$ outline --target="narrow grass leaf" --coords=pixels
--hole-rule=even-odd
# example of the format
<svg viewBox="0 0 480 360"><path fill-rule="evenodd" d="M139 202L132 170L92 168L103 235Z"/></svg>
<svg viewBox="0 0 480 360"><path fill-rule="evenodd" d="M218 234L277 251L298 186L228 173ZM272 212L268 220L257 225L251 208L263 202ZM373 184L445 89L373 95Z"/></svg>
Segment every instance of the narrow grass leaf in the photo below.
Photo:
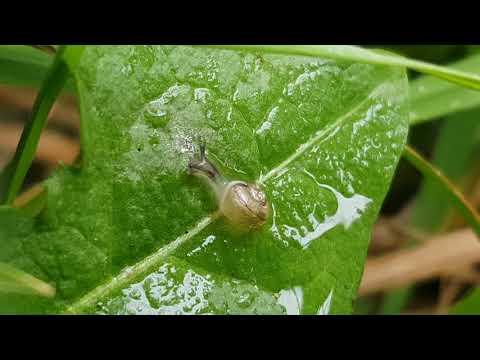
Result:
<svg viewBox="0 0 480 360"><path fill-rule="evenodd" d="M436 181L441 184L450 197L457 209L462 215L467 223L468 223L480 238L480 216L476 210L465 198L458 188L437 168L425 159L412 148L406 145L403 155L410 163L426 177Z"/></svg>
<svg viewBox="0 0 480 360"><path fill-rule="evenodd" d="M14 200L23 183L24 179L31 164L34 158L41 133L46 123L48 115L57 97L64 86L69 76L69 66L72 67L78 62L84 47L68 47L62 46L58 50L53 63L49 70L34 104L30 120L25 126L15 153L12 160L0 175L0 204L11 204Z"/></svg>
<svg viewBox="0 0 480 360"><path fill-rule="evenodd" d="M477 90L480 90L480 75L447 67L407 58L382 51L370 50L356 46L340 45L217 45L214 47L243 50L267 52L296 55L330 58L338 60L344 60L354 62L362 62L377 65L398 66L405 67L443 79L459 85Z"/></svg>

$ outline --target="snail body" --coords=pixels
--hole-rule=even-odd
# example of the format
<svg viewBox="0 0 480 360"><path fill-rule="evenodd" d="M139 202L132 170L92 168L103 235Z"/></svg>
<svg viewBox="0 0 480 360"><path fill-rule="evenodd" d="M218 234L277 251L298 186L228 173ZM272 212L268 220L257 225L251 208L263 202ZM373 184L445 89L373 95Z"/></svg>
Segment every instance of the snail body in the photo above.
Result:
<svg viewBox="0 0 480 360"><path fill-rule="evenodd" d="M243 181L229 181L221 175L217 168L205 157L205 148L202 144L200 147L200 160L195 159L189 160L188 169L190 174L196 176L206 179L209 185L215 193L218 203L219 211L234 228L243 231L249 231L257 229L264 225L268 217L269 211L269 206L264 192L255 184L248 183Z"/></svg>

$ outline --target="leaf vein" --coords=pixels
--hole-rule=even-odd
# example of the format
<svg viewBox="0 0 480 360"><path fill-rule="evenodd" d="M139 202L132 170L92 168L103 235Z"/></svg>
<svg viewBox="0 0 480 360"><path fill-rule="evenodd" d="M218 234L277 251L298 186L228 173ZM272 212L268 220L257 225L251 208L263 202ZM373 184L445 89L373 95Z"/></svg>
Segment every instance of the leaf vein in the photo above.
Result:
<svg viewBox="0 0 480 360"><path fill-rule="evenodd" d="M151 255L143 259L132 266L124 268L117 276L92 290L67 308L66 313L77 313L90 306L94 305L99 299L128 284L135 278L146 272L156 266L167 257L173 253L178 247L192 238L199 233L219 217L219 213L216 212L203 218L192 228L184 234L178 237L172 242L164 246ZM360 102L349 111L324 128L317 131L312 138L298 147L294 153L265 175L259 177L257 182L263 183L279 172L303 154L312 146L322 140L324 141L336 133L335 129L339 127L345 120L349 118L362 108L371 98L377 94L378 90L382 87L383 83L373 89L364 100Z"/></svg>
<svg viewBox="0 0 480 360"><path fill-rule="evenodd" d="M349 118L362 108L372 97L376 95L378 91L383 85L383 83L373 89L364 100L360 102L349 111L335 120L335 121L331 123L319 130L306 142L298 146L294 153L266 174L261 176L258 181L261 184L277 174L295 160L306 152L310 148L321 140L325 141L332 135L336 133L336 129L347 119Z"/></svg>

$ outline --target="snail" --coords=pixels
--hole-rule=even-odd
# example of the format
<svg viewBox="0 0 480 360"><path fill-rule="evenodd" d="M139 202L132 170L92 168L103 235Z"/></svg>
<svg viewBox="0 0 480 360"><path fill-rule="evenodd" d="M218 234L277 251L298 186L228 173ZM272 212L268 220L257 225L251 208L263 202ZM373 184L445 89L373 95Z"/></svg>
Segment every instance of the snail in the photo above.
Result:
<svg viewBox="0 0 480 360"><path fill-rule="evenodd" d="M188 165L188 170L189 174L205 179L216 195L219 211L235 229L242 231L251 231L259 228L266 222L269 212L269 206L264 192L255 184L249 183L242 181L230 181L221 175L217 168L206 158L205 151L205 146L203 143L200 147L200 159L191 159Z"/></svg>

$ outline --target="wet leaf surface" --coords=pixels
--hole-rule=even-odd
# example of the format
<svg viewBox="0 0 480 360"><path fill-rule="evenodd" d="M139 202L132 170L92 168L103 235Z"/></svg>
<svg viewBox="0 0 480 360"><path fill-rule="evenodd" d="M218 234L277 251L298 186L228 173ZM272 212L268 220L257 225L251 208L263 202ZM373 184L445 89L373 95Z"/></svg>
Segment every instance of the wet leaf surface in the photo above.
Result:
<svg viewBox="0 0 480 360"><path fill-rule="evenodd" d="M29 226L0 228L0 246L15 242L17 250L1 253L0 261L8 261L40 278L56 284L58 297L54 302L17 296L14 306L8 297L0 294L0 311L5 312L52 312L66 310L75 313L276 313L301 314L350 313L360 280L372 226L385 196L407 136L408 124L407 79L401 69L293 56L256 54L222 50L152 46L100 46L87 48L77 75L82 113L82 168L61 168L48 182L47 207L37 220L29 220L9 209L2 209L1 219L11 218L23 221ZM256 181L264 188L271 205L271 215L262 230L248 234L237 234L221 219L211 217L217 207L213 196L204 183L186 173L188 160L196 154L201 140L207 143L207 155L230 180Z"/></svg>

